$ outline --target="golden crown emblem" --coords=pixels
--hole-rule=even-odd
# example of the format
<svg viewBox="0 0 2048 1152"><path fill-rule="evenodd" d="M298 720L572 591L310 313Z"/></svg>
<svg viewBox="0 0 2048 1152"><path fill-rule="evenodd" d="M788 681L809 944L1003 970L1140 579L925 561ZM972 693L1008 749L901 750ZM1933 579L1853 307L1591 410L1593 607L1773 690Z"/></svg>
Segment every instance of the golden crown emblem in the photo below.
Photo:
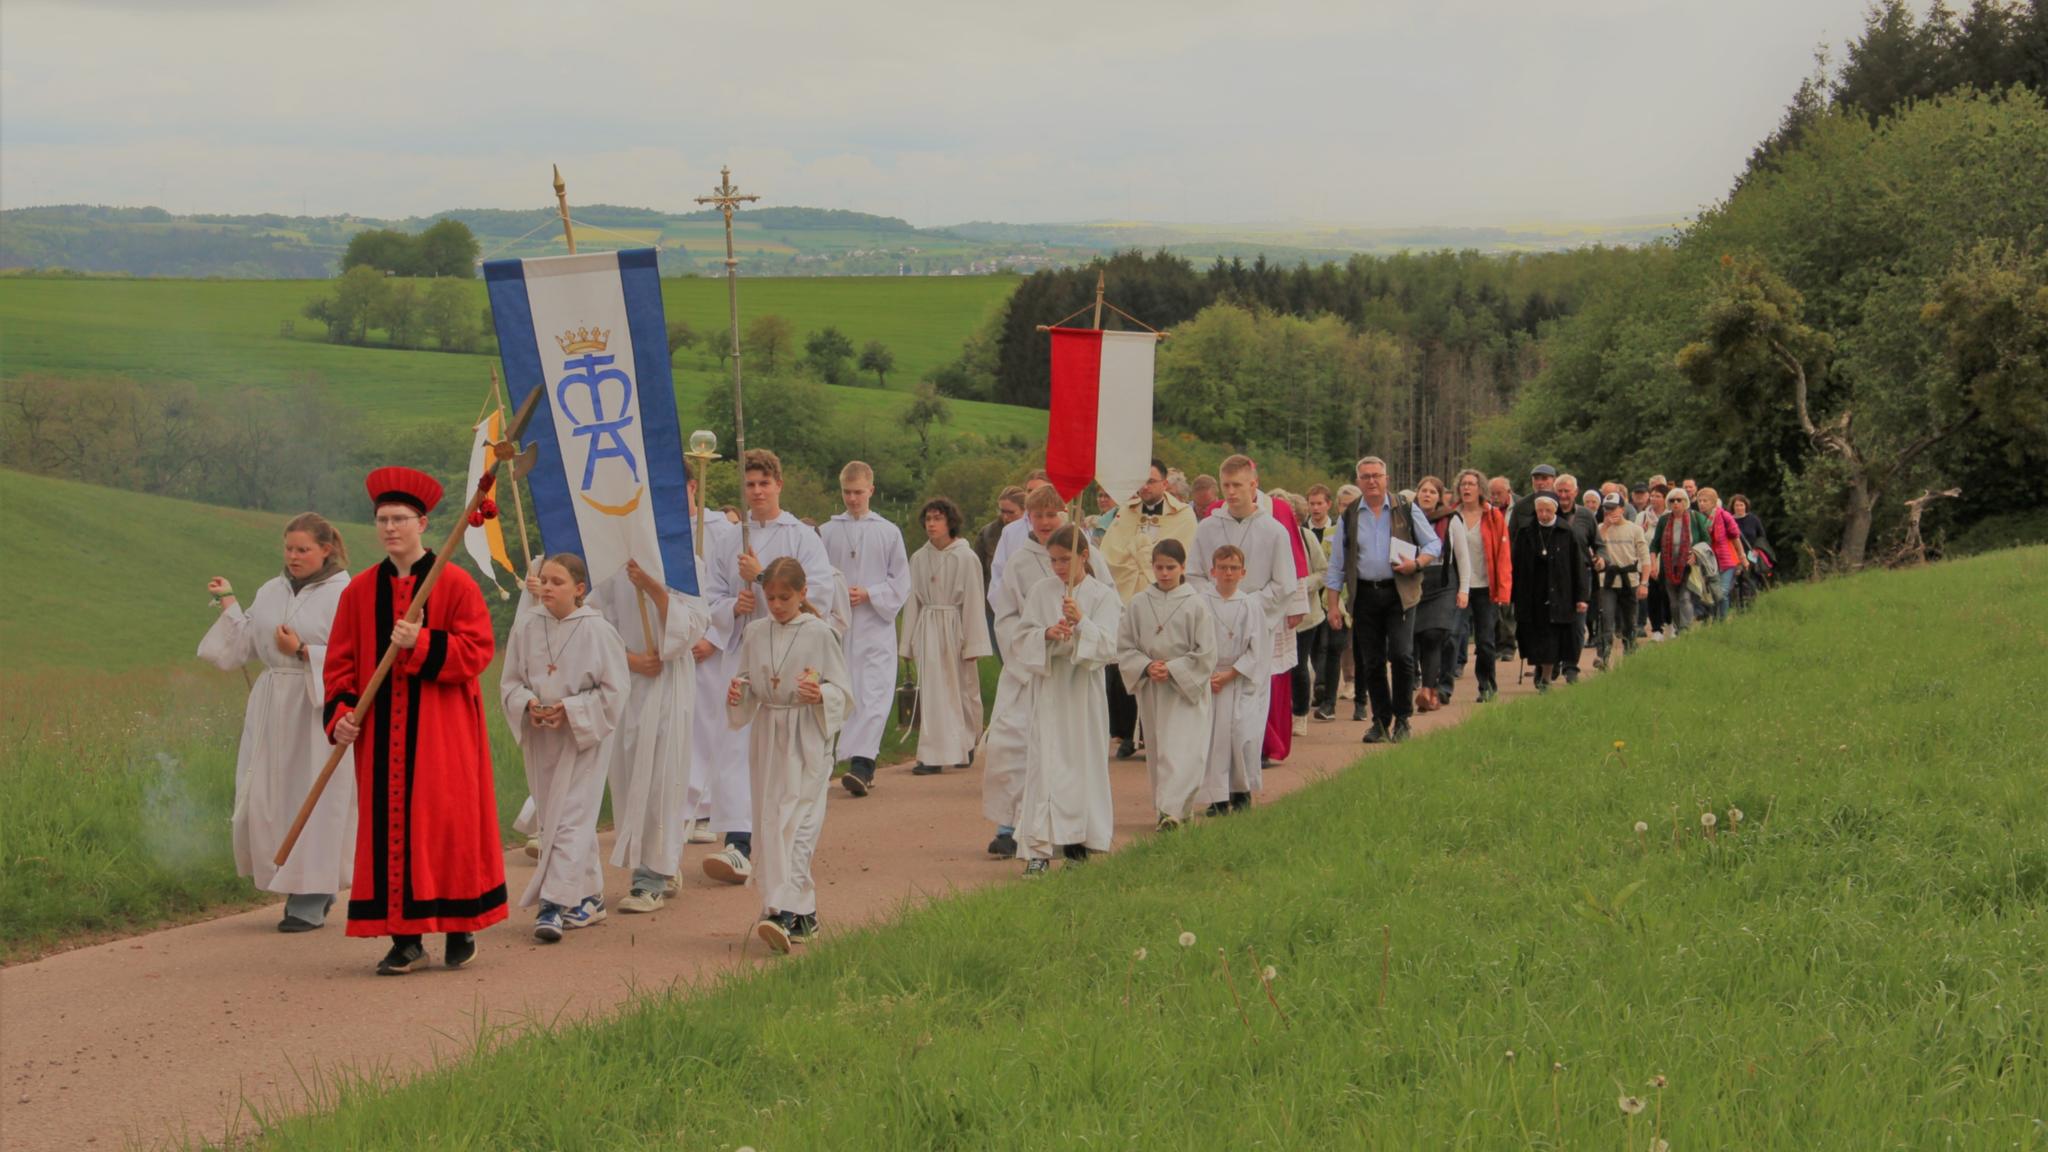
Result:
<svg viewBox="0 0 2048 1152"><path fill-rule="evenodd" d="M572 331L566 331L556 338L558 345L566 355L590 352L601 352L606 350L609 338L609 331L599 328L586 328L580 327Z"/></svg>

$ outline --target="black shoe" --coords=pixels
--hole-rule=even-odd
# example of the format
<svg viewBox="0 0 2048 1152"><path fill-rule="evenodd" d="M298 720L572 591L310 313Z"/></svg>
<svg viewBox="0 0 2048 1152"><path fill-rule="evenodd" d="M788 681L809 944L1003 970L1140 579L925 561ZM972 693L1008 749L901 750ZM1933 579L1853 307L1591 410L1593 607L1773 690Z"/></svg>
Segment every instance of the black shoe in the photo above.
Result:
<svg viewBox="0 0 2048 1152"><path fill-rule="evenodd" d="M424 964L428 955L419 937L396 937L392 946L376 967L377 974L387 976L405 974Z"/></svg>
<svg viewBox="0 0 2048 1152"><path fill-rule="evenodd" d="M1411 736L1410 722L1405 718L1397 718L1390 735L1391 742L1396 744L1404 742Z"/></svg>
<svg viewBox="0 0 2048 1152"><path fill-rule="evenodd" d="M1580 674L1578 668L1575 667L1564 670L1563 677L1565 684L1569 685L1573 685L1577 683Z"/></svg>
<svg viewBox="0 0 2048 1152"><path fill-rule="evenodd" d="M1314 709L1312 714L1315 721L1330 722L1335 720L1335 713L1334 706L1327 706Z"/></svg>
<svg viewBox="0 0 2048 1152"><path fill-rule="evenodd" d="M1598 656L1593 662L1593 666L1594 670L1604 672L1608 670L1609 662L1606 656Z"/></svg>
<svg viewBox="0 0 2048 1152"><path fill-rule="evenodd" d="M766 916L757 923L756 934L772 951L778 954L787 954L790 950L793 937L793 914L779 912Z"/></svg>
<svg viewBox="0 0 2048 1152"><path fill-rule="evenodd" d="M1362 703L1355 706L1351 720L1354 722L1364 722L1368 719L1366 705Z"/></svg>
<svg viewBox="0 0 2048 1152"><path fill-rule="evenodd" d="M444 965L451 969L462 969L474 959L477 951L474 934L467 932L452 932L447 934L444 952Z"/></svg>
<svg viewBox="0 0 2048 1152"><path fill-rule="evenodd" d="M784 914L791 918L786 922L792 942L801 944L816 936L818 929L818 921L815 914Z"/></svg>
<svg viewBox="0 0 2048 1152"><path fill-rule="evenodd" d="M1090 858L1090 851L1084 844L1062 845L1062 852L1065 859L1074 863L1084 863Z"/></svg>
<svg viewBox="0 0 2048 1152"><path fill-rule="evenodd" d="M1118 760L1128 760L1136 756L1136 745L1132 739L1126 738L1119 742L1116 755Z"/></svg>
<svg viewBox="0 0 2048 1152"><path fill-rule="evenodd" d="M1209 817L1217 817L1230 815L1231 809L1227 801L1213 802L1205 808L1204 814Z"/></svg>
<svg viewBox="0 0 2048 1152"><path fill-rule="evenodd" d="M914 765L912 772L913 776L928 776L941 774L944 766L928 765L920 761Z"/></svg>
<svg viewBox="0 0 2048 1152"><path fill-rule="evenodd" d="M1483 703L1491 701L1497 698L1498 692L1496 688L1489 686L1480 689L1478 695L1478 702Z"/></svg>
<svg viewBox="0 0 2048 1152"><path fill-rule="evenodd" d="M322 926L289 914L285 914L278 926L278 931L282 933L302 933L316 930Z"/></svg>
<svg viewBox="0 0 2048 1152"><path fill-rule="evenodd" d="M1229 809L1233 812L1249 811L1252 806L1252 795L1248 792L1232 792L1228 803Z"/></svg>
<svg viewBox="0 0 2048 1152"><path fill-rule="evenodd" d="M1363 736L1361 742L1367 744L1379 744L1388 742L1389 734L1386 726L1378 722L1374 722L1372 726Z"/></svg>
<svg viewBox="0 0 2048 1152"><path fill-rule="evenodd" d="M987 849L989 856L1001 859L1012 859L1016 857L1018 850L1017 842L1012 834L998 833L989 844Z"/></svg>
<svg viewBox="0 0 2048 1152"><path fill-rule="evenodd" d="M863 797L869 794L872 784L872 769L865 777L860 770L861 760L856 759L850 762L849 770L840 777L841 784L847 792L856 797Z"/></svg>

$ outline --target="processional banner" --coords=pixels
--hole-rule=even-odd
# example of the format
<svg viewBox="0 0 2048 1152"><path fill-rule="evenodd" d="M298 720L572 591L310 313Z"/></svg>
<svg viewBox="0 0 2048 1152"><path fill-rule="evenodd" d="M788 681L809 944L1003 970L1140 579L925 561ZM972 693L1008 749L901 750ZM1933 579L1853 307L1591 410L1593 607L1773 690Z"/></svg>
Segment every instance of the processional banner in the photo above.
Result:
<svg viewBox="0 0 2048 1152"><path fill-rule="evenodd" d="M654 249L486 262L484 272L511 404L516 409L534 388L545 388L546 416L533 422L529 437L537 447L537 461L529 477L545 551L579 553L596 583L605 580L632 559L671 588L693 595L698 593L684 458Z"/></svg>
<svg viewBox="0 0 2048 1152"><path fill-rule="evenodd" d="M1119 504L1129 501L1147 480L1151 456L1155 358L1158 339L1155 333L1058 328L1051 329L1051 386L1046 465L1048 477L1065 500L1073 501L1093 479Z"/></svg>

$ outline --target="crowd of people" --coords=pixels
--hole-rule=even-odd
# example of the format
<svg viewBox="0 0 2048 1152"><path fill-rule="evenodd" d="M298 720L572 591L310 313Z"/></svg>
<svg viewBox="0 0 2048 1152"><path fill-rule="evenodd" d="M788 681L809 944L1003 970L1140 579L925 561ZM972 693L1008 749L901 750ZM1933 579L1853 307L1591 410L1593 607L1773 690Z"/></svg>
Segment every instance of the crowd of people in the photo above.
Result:
<svg viewBox="0 0 2048 1152"><path fill-rule="evenodd" d="M915 778L980 766L989 855L1021 861L1027 877L1111 847L1110 761L1145 754L1159 832L1250 808L1268 768L1348 696L1367 745L1406 741L1413 715L1447 706L1469 667L1475 700L1494 700L1504 666L1517 659L1542 693L1637 647L1725 617L1764 586L1773 562L1762 524L1744 500L1686 480L1586 486L1546 463L1532 467L1527 488L1469 469L1394 493L1384 460L1359 459L1351 483L1294 494L1261 486L1257 464L1238 454L1193 480L1157 461L1128 502L1097 496L1097 515L1078 518L1042 472L999 494L997 518L972 533L953 500L933 496L918 511L919 548L873 509L874 471L856 460L840 472L843 513L815 526L783 510L780 460L757 449L742 460L744 508L703 522L693 596L633 563L594 583L581 556L559 552L535 563L506 641L497 701L522 752L529 798L516 823L535 868L519 899L544 943L607 918L598 818L608 788L615 836L609 863L632 877L617 912L651 915L675 897L686 844L706 844L705 875L759 890L758 936L780 954L819 931L814 862L834 776L853 798L872 796L892 710L916 728ZM480 590L463 569L445 565L416 623L407 614L435 559L423 541L442 488L411 468L380 468L366 479L384 560L351 578L344 543L326 519L305 513L285 525L283 569L244 610L224 577L208 585L223 609L198 654L226 669L260 659L238 758L234 842L241 871L286 900L280 931L314 931L347 889L347 935L392 938L377 972L398 975L428 962L425 937L443 933L447 966L472 962L477 931L510 915L480 679L498 649ZM271 863L332 744L354 744L355 772L324 792L285 864ZM985 720L980 665L993 657L1002 669ZM395 647L389 678L371 695L371 670Z"/></svg>

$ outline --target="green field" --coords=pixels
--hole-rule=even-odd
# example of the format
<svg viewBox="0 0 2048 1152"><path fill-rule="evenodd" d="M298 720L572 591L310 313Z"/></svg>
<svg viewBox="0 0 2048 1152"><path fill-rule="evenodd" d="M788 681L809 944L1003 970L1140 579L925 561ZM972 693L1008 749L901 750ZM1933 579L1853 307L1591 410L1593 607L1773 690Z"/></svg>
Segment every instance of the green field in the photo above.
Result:
<svg viewBox="0 0 2048 1152"><path fill-rule="evenodd" d="M496 356L327 344L321 325L300 315L305 302L332 289L327 282L0 278L0 374L10 377L39 373L65 377L109 376L187 382L202 389L288 388L313 381L350 397L371 420L393 424L473 421L486 393ZM856 344L878 339L896 354L888 390L833 387L838 420L890 419L909 402L909 392L924 373L956 357L964 341L1006 300L1018 281L1009 277L743 279L742 319L777 313L792 321L799 341L812 330L834 325ZM719 280L694 278L663 281L667 315L687 321L708 339L719 340L727 330L726 286ZM1044 413L1002 405L955 401L953 430L987 436L1043 436ZM722 378L718 360L701 349L680 352L674 364L684 421L693 422L705 392ZM469 282L479 312L485 307L484 285Z"/></svg>
<svg viewBox="0 0 2048 1152"><path fill-rule="evenodd" d="M372 1068L330 1079L325 1115L269 1118L265 1146L625 1149L1449 1148L1798 1149L2042 1148L2048 1107L2048 733L2035 718L2048 632L2035 606L2048 598L2048 549L1782 589L1736 623L1649 648L1618 671L1561 694L1499 706L1256 812L1135 846L1086 869L936 902L889 926L830 935L806 956L696 995L659 994L618 1019L517 1038L495 1052L386 1092ZM1259 965L1276 968L1269 1003Z"/></svg>
<svg viewBox="0 0 2048 1152"><path fill-rule="evenodd" d="M264 899L234 873L229 832L236 750L248 687L242 673L218 671L194 657L200 639L216 617L204 587L212 575L226 575L245 599L281 569L280 536L286 516L227 509L0 470L0 535L13 570L25 574L0 607L0 963L96 934L131 932ZM520 755L494 704L487 707L502 827L508 828L527 792ZM367 525L342 525L355 572L383 558ZM892 725L882 751L885 762L915 754ZM487 701L497 700L495 665L482 682ZM984 680L990 694L995 667L989 661ZM499 604L501 644L507 613Z"/></svg>

